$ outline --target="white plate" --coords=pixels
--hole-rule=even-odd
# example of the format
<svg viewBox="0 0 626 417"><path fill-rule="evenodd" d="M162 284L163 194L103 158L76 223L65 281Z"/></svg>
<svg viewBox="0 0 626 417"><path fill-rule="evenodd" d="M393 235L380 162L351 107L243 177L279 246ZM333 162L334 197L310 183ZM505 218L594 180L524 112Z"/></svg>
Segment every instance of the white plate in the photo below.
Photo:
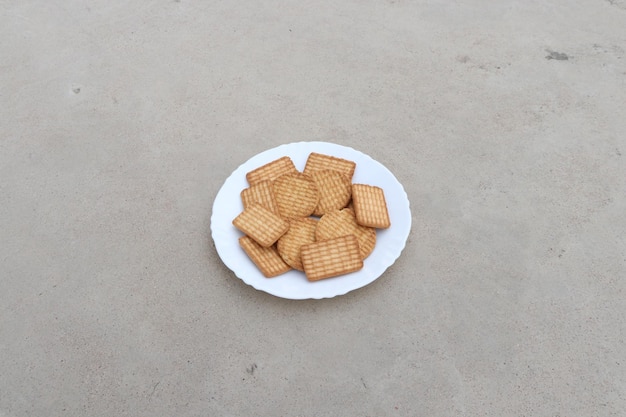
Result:
<svg viewBox="0 0 626 417"><path fill-rule="evenodd" d="M211 220L212 236L218 253L225 265L247 284L257 289L279 297L290 299L317 299L334 297L365 286L377 279L400 255L404 247L411 228L411 216L408 198L402 186L387 168L367 155L352 148L325 142L299 142L279 146L256 155L237 168L225 182L215 198ZM245 174L251 170L283 156L289 156L299 170L303 171L308 155L313 152L336 156L356 162L356 168L352 182L379 186L384 190L391 222L391 228L384 230L377 230L377 240L375 249L364 262L364 267L359 271L349 274L316 282L309 282L303 273L294 270L273 278L265 278L240 247L237 240L243 234L232 225L232 221L243 209L239 193L248 186Z"/></svg>

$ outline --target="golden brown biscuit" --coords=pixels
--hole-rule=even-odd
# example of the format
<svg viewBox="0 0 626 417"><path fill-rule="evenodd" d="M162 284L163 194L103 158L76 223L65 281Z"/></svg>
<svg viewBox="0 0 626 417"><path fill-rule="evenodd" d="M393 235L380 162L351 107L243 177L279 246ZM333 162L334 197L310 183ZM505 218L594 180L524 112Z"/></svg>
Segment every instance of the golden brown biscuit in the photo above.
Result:
<svg viewBox="0 0 626 417"><path fill-rule="evenodd" d="M265 247L260 245L248 236L243 236L239 238L239 244L253 262L259 269L265 277L270 278L280 275L291 270L291 267L285 263L279 254L275 246Z"/></svg>
<svg viewBox="0 0 626 417"><path fill-rule="evenodd" d="M352 199L357 221L360 225L371 227L384 229L389 228L391 224L383 189L379 187L362 184L352 184Z"/></svg>
<svg viewBox="0 0 626 417"><path fill-rule="evenodd" d="M359 225L356 221L355 214L351 209L346 208L341 210L329 212L322 216L317 224L316 231L316 240L321 241L330 239L341 236L350 234L355 235L358 241L362 258L363 259L367 258L375 248L376 242L376 230L373 228Z"/></svg>
<svg viewBox="0 0 626 417"><path fill-rule="evenodd" d="M315 242L315 232L317 220L310 218L302 218L289 220L290 226L289 230L277 240L277 250L282 259L291 267L298 270L303 271L303 268L300 253L301 246Z"/></svg>
<svg viewBox="0 0 626 417"><path fill-rule="evenodd" d="M319 201L319 194L316 185L310 176L300 173L293 173L284 175L276 179L273 183L273 188L280 216L286 219L307 217L312 214Z"/></svg>
<svg viewBox="0 0 626 417"><path fill-rule="evenodd" d="M340 172L347 176L351 182L356 167L356 163L348 160L328 155L312 152L308 157L305 167L303 171L306 174L310 174L314 171L327 170L332 170Z"/></svg>
<svg viewBox="0 0 626 417"><path fill-rule="evenodd" d="M315 183L318 189L320 199L316 208L313 214L317 216L321 216L327 212L342 209L347 205L351 197L351 182L347 176L337 171L329 170L321 170L311 172L311 177Z"/></svg>
<svg viewBox="0 0 626 417"><path fill-rule="evenodd" d="M267 180L272 181L285 174L298 172L292 160L288 156L284 156L251 171L246 174L246 178L249 184L253 185L259 182Z"/></svg>
<svg viewBox="0 0 626 417"><path fill-rule="evenodd" d="M255 203L259 203L269 210L278 215L278 209L275 197L273 191L272 181L266 180L265 181L261 181L243 190L240 195L243 203L244 209Z"/></svg>
<svg viewBox="0 0 626 417"><path fill-rule="evenodd" d="M302 262L306 276L309 281L316 281L341 275L360 270L363 266L363 261L361 257L357 240L354 235L348 235L302 246L301 251Z"/></svg>
<svg viewBox="0 0 626 417"><path fill-rule="evenodd" d="M232 223L235 227L253 239L263 247L268 247L274 244L289 228L289 223L275 214L271 212L258 203L254 203L237 216Z"/></svg>

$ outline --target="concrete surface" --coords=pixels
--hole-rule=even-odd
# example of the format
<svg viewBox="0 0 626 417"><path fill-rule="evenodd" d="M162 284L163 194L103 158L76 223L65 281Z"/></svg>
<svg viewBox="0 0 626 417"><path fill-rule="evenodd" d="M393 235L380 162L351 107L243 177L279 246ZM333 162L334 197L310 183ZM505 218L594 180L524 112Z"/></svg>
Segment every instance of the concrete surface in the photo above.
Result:
<svg viewBox="0 0 626 417"><path fill-rule="evenodd" d="M0 390L0 416L623 416L626 409L626 6L625 0L525 0L282 2L67 0L0 0ZM377 282L335 299L296 302L273 297L245 285L220 263L209 234L212 200L229 173L254 154L280 144L300 140L324 140L355 147L384 163L405 186L412 205L413 227L404 255Z"/></svg>

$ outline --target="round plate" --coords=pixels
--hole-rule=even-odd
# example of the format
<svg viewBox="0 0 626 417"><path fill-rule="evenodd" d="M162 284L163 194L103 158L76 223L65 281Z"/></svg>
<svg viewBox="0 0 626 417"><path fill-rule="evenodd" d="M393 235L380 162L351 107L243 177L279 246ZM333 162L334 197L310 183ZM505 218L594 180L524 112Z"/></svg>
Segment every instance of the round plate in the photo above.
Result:
<svg viewBox="0 0 626 417"><path fill-rule="evenodd" d="M367 155L349 147L325 142L299 142L279 146L256 155L240 166L229 176L215 198L211 220L211 230L216 249L224 264L248 285L278 297L290 299L317 299L334 297L362 287L376 280L400 255L404 247L411 228L411 218L410 207L406 192L402 186L387 168ZM289 156L298 170L303 171L308 156L312 151L353 161L357 164L352 182L378 186L384 190L391 222L391 228L377 231L377 240L375 249L365 261L362 269L356 272L315 282L309 282L303 272L293 270L273 278L266 278L262 274L239 246L238 239L243 234L232 225L232 220L244 209L239 195L248 185L245 175L249 171L283 156Z"/></svg>

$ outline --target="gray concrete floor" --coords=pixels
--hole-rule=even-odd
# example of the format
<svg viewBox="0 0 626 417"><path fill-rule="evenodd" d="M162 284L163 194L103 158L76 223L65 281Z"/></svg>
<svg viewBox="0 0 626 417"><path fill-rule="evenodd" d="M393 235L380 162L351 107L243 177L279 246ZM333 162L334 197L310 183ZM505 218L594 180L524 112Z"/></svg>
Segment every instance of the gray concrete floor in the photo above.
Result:
<svg viewBox="0 0 626 417"><path fill-rule="evenodd" d="M622 416L626 409L626 0L511 0L322 2L153 0L0 1L0 416ZM288 301L257 291L240 281L221 263L210 237L209 222L213 198L229 174L252 155L280 144L303 140L323 140L357 148L385 164L404 185L412 206L413 228L402 256L379 280L364 288L330 300Z"/></svg>

